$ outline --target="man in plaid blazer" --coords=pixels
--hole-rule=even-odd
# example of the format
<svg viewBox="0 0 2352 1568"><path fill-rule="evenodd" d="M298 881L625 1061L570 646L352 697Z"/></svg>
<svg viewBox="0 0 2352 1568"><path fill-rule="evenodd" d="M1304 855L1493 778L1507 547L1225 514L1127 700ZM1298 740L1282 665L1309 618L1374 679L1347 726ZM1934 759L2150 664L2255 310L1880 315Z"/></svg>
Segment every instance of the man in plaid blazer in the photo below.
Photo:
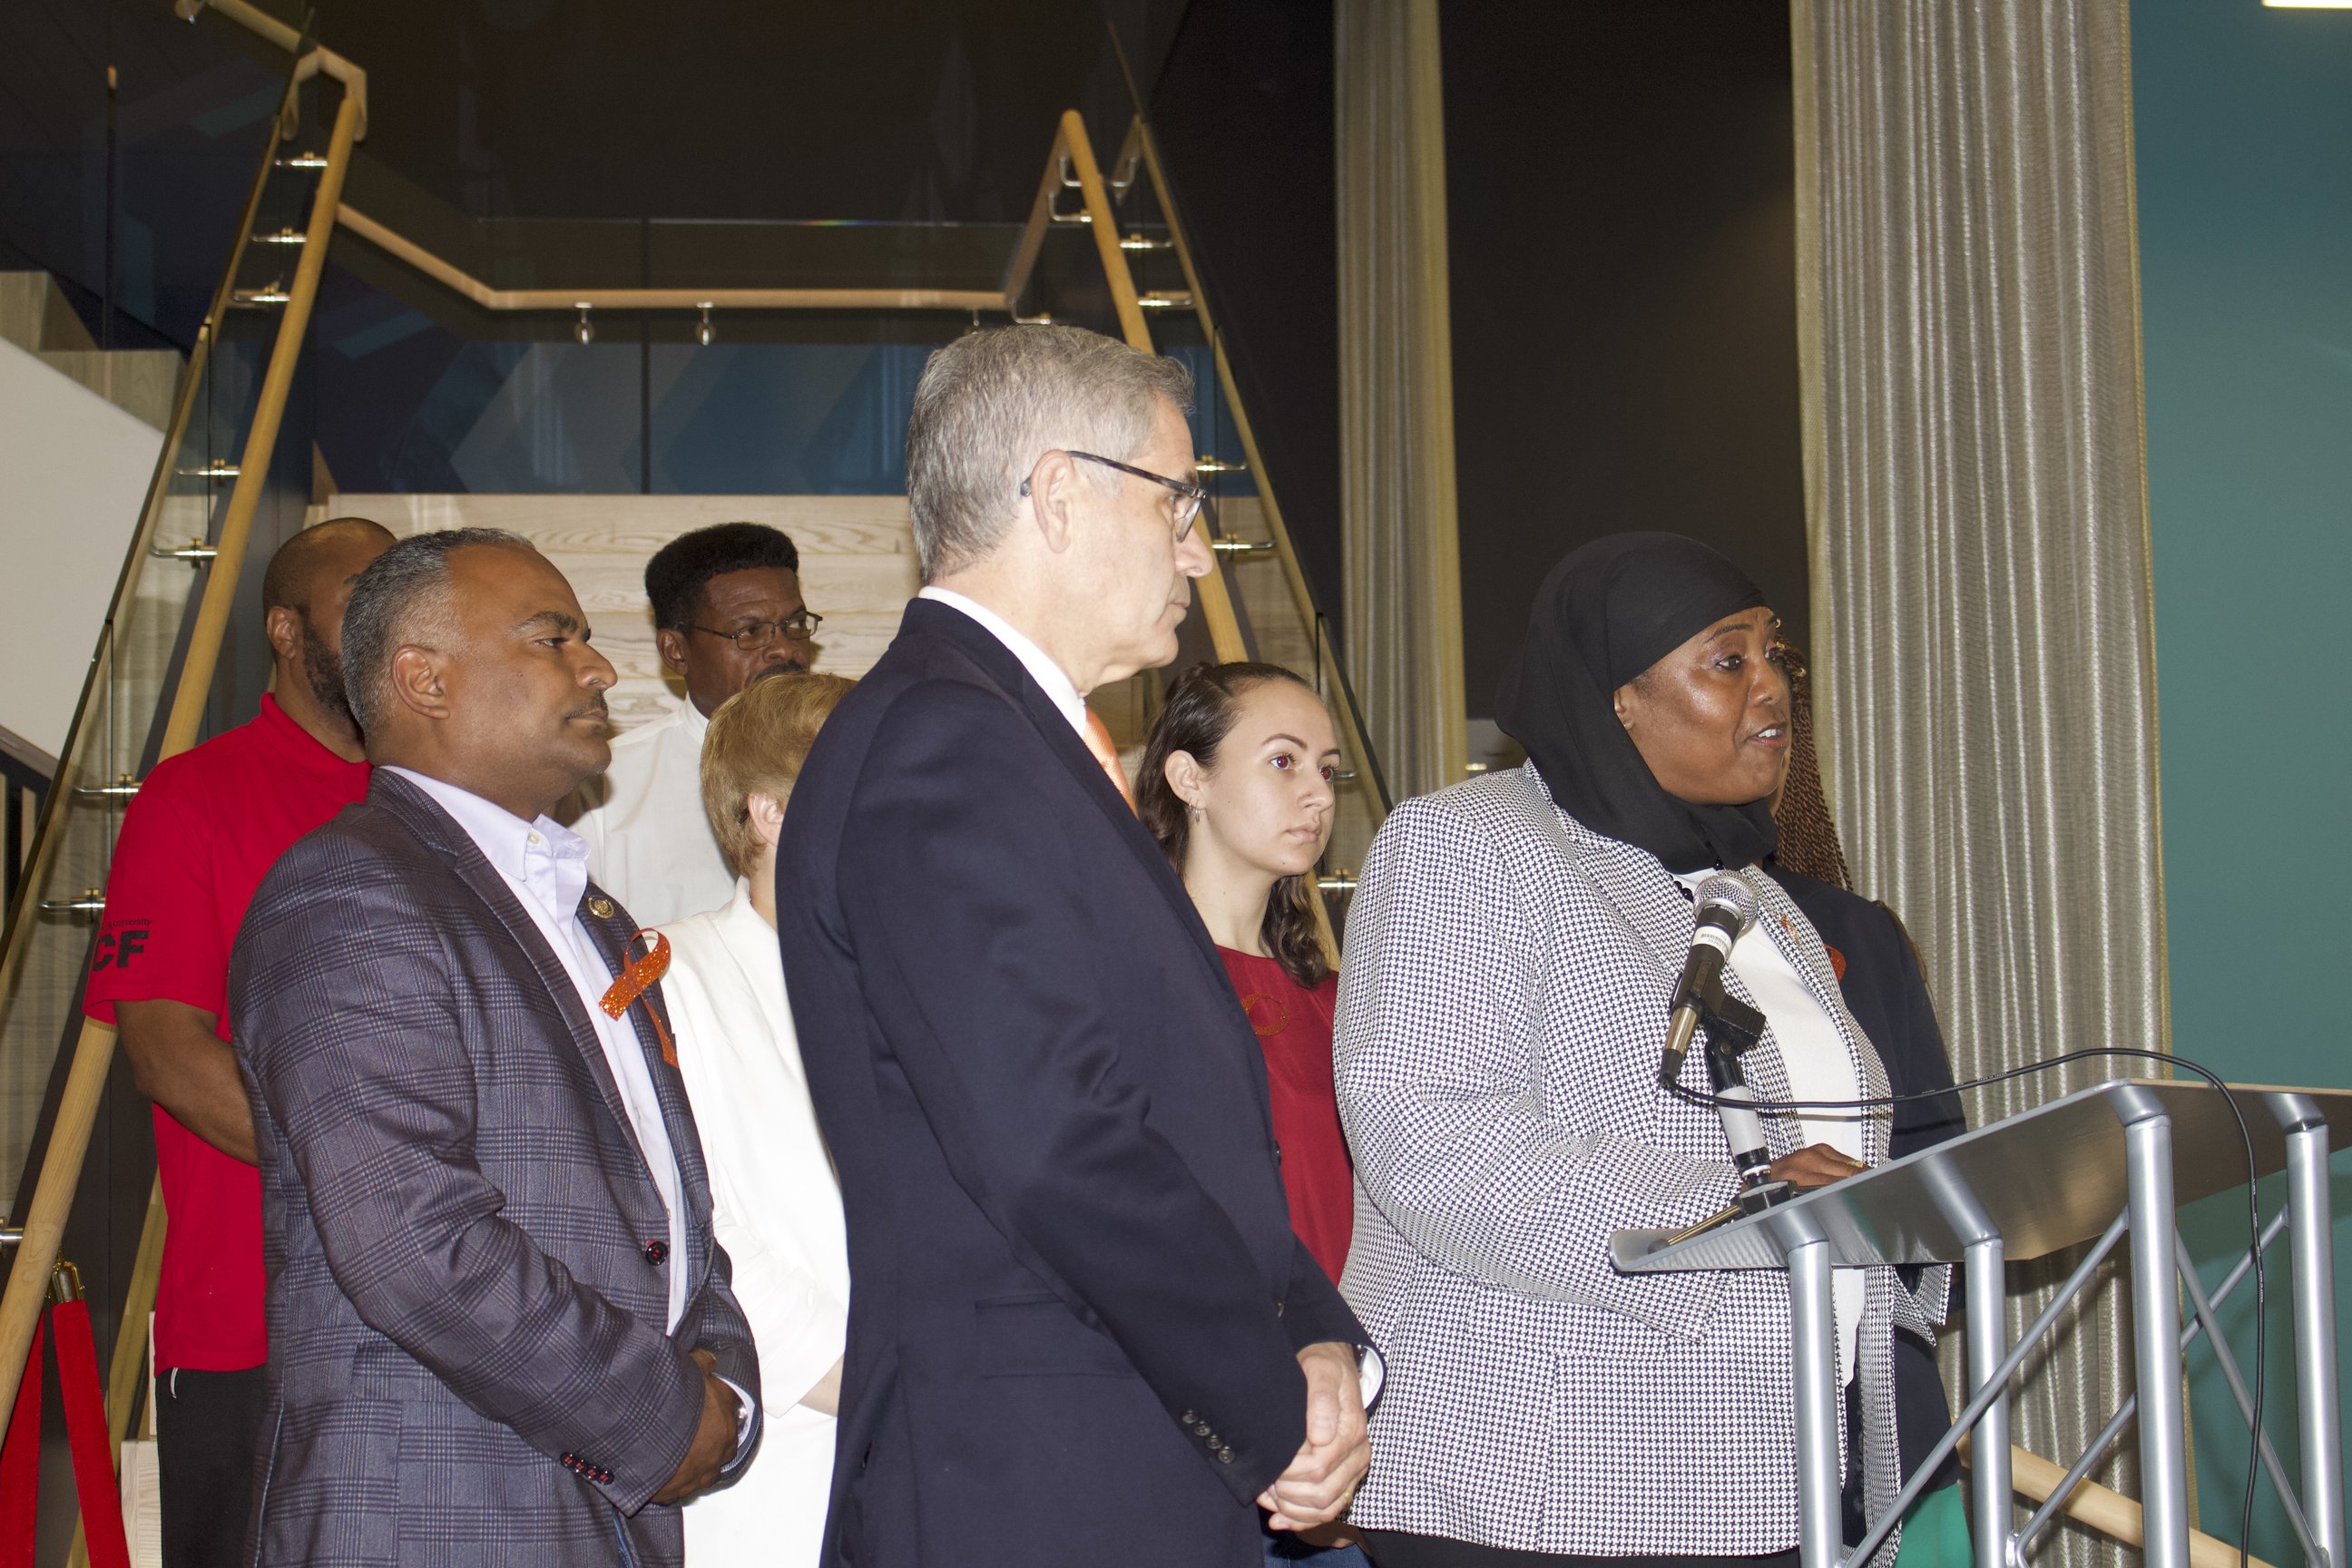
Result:
<svg viewBox="0 0 2352 1568"><path fill-rule="evenodd" d="M757 1436L757 1360L712 1230L709 1183L656 989L614 987L620 1009L596 1005L631 965L634 923L585 878L585 847L545 813L608 756L603 693L613 679L561 574L513 536L468 530L404 541L362 574L345 620L344 669L375 771L367 798L294 846L264 881L238 937L229 984L235 1040L251 1094L263 1181L270 1352L247 1555L257 1563L677 1563L683 1553L677 1501L740 1465Z"/></svg>

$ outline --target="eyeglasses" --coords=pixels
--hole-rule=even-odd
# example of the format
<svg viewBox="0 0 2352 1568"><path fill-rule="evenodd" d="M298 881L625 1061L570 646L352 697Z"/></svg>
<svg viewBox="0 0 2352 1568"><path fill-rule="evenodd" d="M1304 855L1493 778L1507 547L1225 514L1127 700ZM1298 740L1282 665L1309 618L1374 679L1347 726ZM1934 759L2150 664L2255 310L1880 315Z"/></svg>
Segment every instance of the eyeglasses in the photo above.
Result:
<svg viewBox="0 0 2352 1568"><path fill-rule="evenodd" d="M1206 488L1196 482L1180 480L1117 460L1076 449L1064 449L1067 456L1090 461L1165 487L1178 497L1172 508L1176 543L1181 543L1188 537L1208 495ZM1031 493L1030 480L1024 477L1019 488L1019 494L1024 498Z"/></svg>
<svg viewBox="0 0 2352 1568"><path fill-rule="evenodd" d="M758 652L772 647L780 637L803 642L814 637L824 619L821 615L803 609L780 620L755 621L730 632L688 623L684 628L731 641L740 650L749 653Z"/></svg>

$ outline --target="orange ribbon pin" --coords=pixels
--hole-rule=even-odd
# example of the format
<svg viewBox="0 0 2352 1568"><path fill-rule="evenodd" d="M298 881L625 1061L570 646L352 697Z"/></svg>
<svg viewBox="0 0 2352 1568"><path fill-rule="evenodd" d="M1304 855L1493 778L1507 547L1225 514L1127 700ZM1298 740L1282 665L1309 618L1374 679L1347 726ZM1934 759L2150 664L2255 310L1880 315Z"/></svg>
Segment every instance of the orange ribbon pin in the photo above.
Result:
<svg viewBox="0 0 2352 1568"><path fill-rule="evenodd" d="M633 942L650 937L649 951L642 957L631 960L600 1000L601 1009L616 1021L666 974L670 960L670 946L665 934L656 931L640 931L629 940ZM660 1044L664 1062L673 1067L678 1065L675 1046L658 1013L648 1004L645 1009Z"/></svg>

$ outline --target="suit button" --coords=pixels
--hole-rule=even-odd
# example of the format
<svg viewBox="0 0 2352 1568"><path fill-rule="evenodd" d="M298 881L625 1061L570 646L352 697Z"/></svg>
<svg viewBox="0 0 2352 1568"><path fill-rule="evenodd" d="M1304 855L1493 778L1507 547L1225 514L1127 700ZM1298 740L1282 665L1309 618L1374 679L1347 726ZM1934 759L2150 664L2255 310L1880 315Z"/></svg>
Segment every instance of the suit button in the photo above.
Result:
<svg viewBox="0 0 2352 1568"><path fill-rule="evenodd" d="M1221 1463L1229 1464L1233 1462L1234 1457L1234 1450L1229 1447L1221 1447L1216 1453L1216 1457Z"/></svg>
<svg viewBox="0 0 2352 1568"><path fill-rule="evenodd" d="M1187 1409L1180 1417L1180 1424L1189 1427L1197 1418L1194 1412Z"/></svg>
<svg viewBox="0 0 2352 1568"><path fill-rule="evenodd" d="M659 1266L666 1261L669 1252L668 1243L665 1240L656 1240L646 1241L643 1248L644 1255L650 1265Z"/></svg>

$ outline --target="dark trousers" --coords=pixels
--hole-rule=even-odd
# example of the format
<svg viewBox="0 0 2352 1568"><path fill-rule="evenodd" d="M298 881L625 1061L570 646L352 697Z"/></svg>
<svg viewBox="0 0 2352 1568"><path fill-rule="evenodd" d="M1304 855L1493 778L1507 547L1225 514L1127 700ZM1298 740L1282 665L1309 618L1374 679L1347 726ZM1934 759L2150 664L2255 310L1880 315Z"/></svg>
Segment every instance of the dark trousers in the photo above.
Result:
<svg viewBox="0 0 2352 1568"><path fill-rule="evenodd" d="M258 1430L264 1402L263 1368L227 1372L157 1369L154 1384L163 1559L166 1568L232 1568L240 1560L247 1529Z"/></svg>
<svg viewBox="0 0 2352 1568"><path fill-rule="evenodd" d="M1377 1568L1796 1568L1799 1554L1793 1550L1780 1553L1746 1557L1676 1555L1601 1556L1517 1552L1433 1537L1369 1529L1364 1531L1369 1553Z"/></svg>

